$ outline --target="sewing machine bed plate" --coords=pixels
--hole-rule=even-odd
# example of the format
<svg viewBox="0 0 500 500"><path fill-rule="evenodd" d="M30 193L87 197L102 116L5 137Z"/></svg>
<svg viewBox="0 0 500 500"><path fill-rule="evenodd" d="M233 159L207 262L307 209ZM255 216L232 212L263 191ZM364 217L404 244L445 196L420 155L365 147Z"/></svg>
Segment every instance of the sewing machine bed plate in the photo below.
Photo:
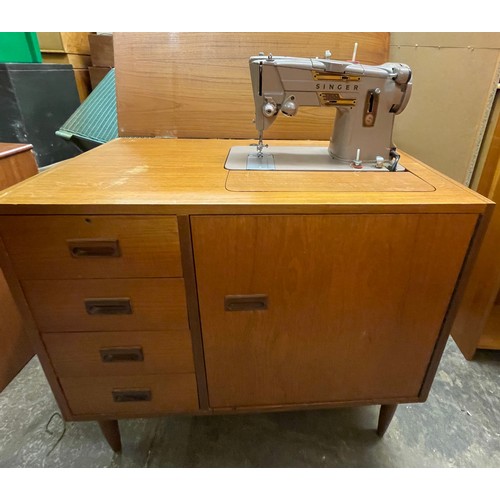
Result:
<svg viewBox="0 0 500 500"><path fill-rule="evenodd" d="M230 151L225 163L225 169L230 170L267 170L290 171L306 171L365 172L392 173L386 167L378 168L373 165L362 165L362 168L355 168L348 163L334 160L329 155L326 147L310 146L272 146L265 150L262 158L257 157L255 146L233 146ZM402 172L407 170L399 164L397 172Z"/></svg>

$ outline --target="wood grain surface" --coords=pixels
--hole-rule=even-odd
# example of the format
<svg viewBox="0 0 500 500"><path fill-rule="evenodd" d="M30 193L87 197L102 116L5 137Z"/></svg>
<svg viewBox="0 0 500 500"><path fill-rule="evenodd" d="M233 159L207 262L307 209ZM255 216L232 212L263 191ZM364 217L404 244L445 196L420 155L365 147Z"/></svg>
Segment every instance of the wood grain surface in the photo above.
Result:
<svg viewBox="0 0 500 500"><path fill-rule="evenodd" d="M22 152L31 150L34 147L30 144L20 143L8 143L0 142L0 159L3 159L9 156L17 154ZM3 189L8 186L1 185L2 190Z"/></svg>
<svg viewBox="0 0 500 500"><path fill-rule="evenodd" d="M0 392L4 389L32 357L34 353L29 336L25 330L22 319L2 270L0 268ZM0 143L0 190L7 188L31 176L35 175L38 171L35 159L31 151L32 144L6 143Z"/></svg>
<svg viewBox="0 0 500 500"><path fill-rule="evenodd" d="M89 71L87 69L77 68L79 69L74 69L74 73L77 90L79 96L80 102L83 102L88 96L92 90Z"/></svg>
<svg viewBox="0 0 500 500"><path fill-rule="evenodd" d="M76 216L43 217L28 216L15 218L0 217L1 232L19 279L107 278L160 277L182 277L182 272L177 221L176 217ZM68 242L73 240L91 241L108 240L117 240L119 247L120 255L116 257L75 257L71 255Z"/></svg>
<svg viewBox="0 0 500 500"><path fill-rule="evenodd" d="M181 374L147 375L104 377L93 377L61 378L61 384L72 411L75 415L82 414L105 414L122 417L131 416L135 417L180 411L196 411L198 407L198 399L196 389L196 381L194 373L185 373ZM151 401L115 403L112 398L112 390L151 390Z"/></svg>
<svg viewBox="0 0 500 500"><path fill-rule="evenodd" d="M37 32L40 48L42 52L58 52L80 54L90 54L88 36L91 32Z"/></svg>
<svg viewBox="0 0 500 500"><path fill-rule="evenodd" d="M478 184L477 191L485 196L492 196L495 190L500 174L500 115L498 116L495 128L492 134L491 141L485 160L480 179Z"/></svg>
<svg viewBox="0 0 500 500"><path fill-rule="evenodd" d="M500 305L496 304L490 310L486 324L481 334L477 347L481 349L489 349L500 350Z"/></svg>
<svg viewBox="0 0 500 500"><path fill-rule="evenodd" d="M4 143L2 148L0 143L0 191L18 183L37 174L38 170L35 158L31 151L32 145L17 144L8 146Z"/></svg>
<svg viewBox="0 0 500 500"><path fill-rule="evenodd" d="M451 333L455 341L466 358L472 359L478 347L490 349L500 349L500 332L498 318L498 313L490 317L500 290L500 258L499 253L500 231L500 210L497 205L494 210L477 257L471 271L469 279ZM494 132L479 185L477 189L496 203L500 205L500 118Z"/></svg>
<svg viewBox="0 0 500 500"><path fill-rule="evenodd" d="M89 69L89 73L92 89L94 89L102 80L111 69L112 68L102 67L89 66L88 71Z"/></svg>
<svg viewBox="0 0 500 500"><path fill-rule="evenodd" d="M311 192L296 191L294 186L302 186L315 172L300 172L287 192L258 192L230 191L225 189L228 173L223 166L232 145L248 145L248 141L185 139L118 139L78 156L40 174L34 179L0 192L0 214L175 214L180 215L226 213L355 213L391 212L459 212L482 213L488 200L406 154L402 154L401 160L407 169L433 187L433 191L421 192L390 192L392 175L386 177L388 186L384 192L368 192L360 190ZM270 141L270 145L301 145L324 146L326 155L327 142L303 141ZM330 172L328 184L334 185L342 172ZM279 186L281 172L275 172L275 184Z"/></svg>
<svg viewBox="0 0 500 500"><path fill-rule="evenodd" d="M246 138L255 137L253 97L248 64L249 57L261 52L300 57L323 57L326 50L330 50L333 58L344 60L351 58L355 41L359 43L357 59L365 64L378 64L387 62L389 46L389 33L286 33L230 33L113 33L115 57L119 129L120 136L181 137L204 138ZM334 109L304 108L292 120L281 116L266 134L268 139L329 139L333 129Z"/></svg>
<svg viewBox="0 0 500 500"><path fill-rule="evenodd" d="M147 332L105 332L53 333L43 334L43 340L58 375L64 377L110 376L121 375L139 375L173 373L193 373L194 369L192 349L189 330L181 331ZM144 357L143 361L127 361L103 362L100 353L101 349L125 348L126 347L140 347Z"/></svg>
<svg viewBox="0 0 500 500"><path fill-rule="evenodd" d="M153 330L163 331L167 329L175 330L188 328L184 282L179 278L151 278L149 279L92 279L70 280L22 280L22 287L38 326L40 332L59 332ZM99 315L89 315L86 311L84 301L88 299L101 299L104 298L129 298L133 314Z"/></svg>
<svg viewBox="0 0 500 500"><path fill-rule="evenodd" d="M83 69L87 70L91 63L91 59L89 55L78 54L64 53L43 53L43 63L54 64L68 64L72 65L74 69Z"/></svg>
<svg viewBox="0 0 500 500"><path fill-rule="evenodd" d="M33 357L33 348L31 344L29 336L26 334L21 316L17 308L2 271L0 269L0 392L6 387L22 368Z"/></svg>
<svg viewBox="0 0 500 500"><path fill-rule="evenodd" d="M88 37L90 52L93 66L111 68L109 67L114 67L114 58L113 35L91 34Z"/></svg>
<svg viewBox="0 0 500 500"><path fill-rule="evenodd" d="M192 342L193 355L195 366L195 370L197 381L200 409L204 410L208 409L208 395L202 336L201 331L201 326L199 313L198 296L195 271L191 232L190 220L189 216L178 216L179 238L180 238L184 280L186 291L186 297L189 325Z"/></svg>
<svg viewBox="0 0 500 500"><path fill-rule="evenodd" d="M192 229L210 402L212 407L232 407L378 398L415 397L419 394L450 299L477 220L476 215L368 215L364 216L248 216L192 217ZM256 293L269 295L268 311L224 312L224 296Z"/></svg>

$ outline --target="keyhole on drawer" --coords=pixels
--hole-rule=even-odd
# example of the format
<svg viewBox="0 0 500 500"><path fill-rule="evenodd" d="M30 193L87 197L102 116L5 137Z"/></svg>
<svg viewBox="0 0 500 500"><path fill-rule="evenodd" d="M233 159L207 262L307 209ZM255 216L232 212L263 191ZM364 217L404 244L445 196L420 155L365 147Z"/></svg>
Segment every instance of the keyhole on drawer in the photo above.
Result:
<svg viewBox="0 0 500 500"><path fill-rule="evenodd" d="M92 220L88 218L85 218L84 221L89 224L92 223Z"/></svg>

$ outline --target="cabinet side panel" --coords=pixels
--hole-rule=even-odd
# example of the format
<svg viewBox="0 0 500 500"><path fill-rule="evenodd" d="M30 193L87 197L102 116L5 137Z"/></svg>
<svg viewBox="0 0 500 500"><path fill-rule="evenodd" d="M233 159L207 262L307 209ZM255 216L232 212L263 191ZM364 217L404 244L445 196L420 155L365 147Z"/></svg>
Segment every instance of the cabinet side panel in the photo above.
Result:
<svg viewBox="0 0 500 500"><path fill-rule="evenodd" d="M418 397L477 218L473 215L425 214L394 215L290 216L238 216L192 217L192 228L209 396L211 408ZM239 310L224 310L229 296L266 296Z"/></svg>
<svg viewBox="0 0 500 500"><path fill-rule="evenodd" d="M13 299L3 273L0 268L0 378L0 392L4 389L33 356L33 350L28 337L24 330L21 318Z"/></svg>
<svg viewBox="0 0 500 500"><path fill-rule="evenodd" d="M0 264L13 297L20 313L23 322L24 328L30 339L32 346L40 361L45 374L52 389L55 398L61 410L63 417L67 420L73 419L71 413L55 372L45 347L40 337L39 332L11 263L2 238L0 236Z"/></svg>

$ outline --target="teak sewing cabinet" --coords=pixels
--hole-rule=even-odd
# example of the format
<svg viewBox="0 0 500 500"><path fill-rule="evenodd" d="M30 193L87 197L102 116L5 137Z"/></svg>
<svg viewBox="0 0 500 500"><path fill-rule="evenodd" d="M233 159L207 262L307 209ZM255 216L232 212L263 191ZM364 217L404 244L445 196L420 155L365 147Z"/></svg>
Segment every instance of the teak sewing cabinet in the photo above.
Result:
<svg viewBox="0 0 500 500"><path fill-rule="evenodd" d="M129 139L121 138L67 161L0 193L1 264L64 419L98 421L113 450L121 448L117 420L179 412L197 414L302 409L381 404L378 433L383 435L399 403L425 402L443 351L460 294L494 204L404 153L401 162L409 171L397 173L359 172L228 172L223 166L230 147L250 142L212 139ZM275 141L270 144L324 144L328 142Z"/></svg>

